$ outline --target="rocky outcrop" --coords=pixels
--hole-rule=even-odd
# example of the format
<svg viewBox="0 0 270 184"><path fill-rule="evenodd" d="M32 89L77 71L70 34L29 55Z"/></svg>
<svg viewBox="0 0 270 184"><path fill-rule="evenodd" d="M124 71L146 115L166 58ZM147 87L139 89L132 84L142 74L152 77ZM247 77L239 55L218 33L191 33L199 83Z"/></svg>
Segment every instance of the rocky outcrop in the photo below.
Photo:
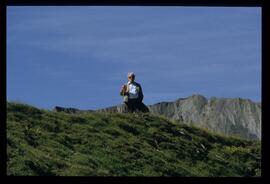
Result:
<svg viewBox="0 0 270 184"><path fill-rule="evenodd" d="M193 95L193 96L186 98L179 99L174 102L164 102L148 106L151 113L158 115L162 115L168 118L179 122L197 126L205 128L210 130L228 135L234 135L239 136L243 138L250 139L261 139L261 105L250 100L246 99L236 98L232 99L228 98L217 98L213 97L208 100L204 96L198 95Z"/></svg>
<svg viewBox="0 0 270 184"><path fill-rule="evenodd" d="M114 113L118 112L123 113L127 111L127 109L122 104L118 104L120 105L105 108L96 110L81 110L74 108L69 108L57 106L54 107L53 111L57 112L74 113L91 112L101 112Z"/></svg>
<svg viewBox="0 0 270 184"><path fill-rule="evenodd" d="M120 112L124 111L122 109L122 105L116 105L118 106L107 107L109 108L99 109L95 111L97 112L106 112L111 113Z"/></svg>
<svg viewBox="0 0 270 184"><path fill-rule="evenodd" d="M53 110L53 111L58 112L72 113L76 113L89 112L93 112L93 110L81 110L74 108L69 108L57 106L55 106Z"/></svg>
<svg viewBox="0 0 270 184"><path fill-rule="evenodd" d="M121 104L119 104L119 105L106 108L102 109L96 110L96 112L104 112L113 113L117 112L122 113L126 113L128 112L128 108L127 105ZM142 102L139 108L139 111L142 112L149 112L149 108L143 103Z"/></svg>

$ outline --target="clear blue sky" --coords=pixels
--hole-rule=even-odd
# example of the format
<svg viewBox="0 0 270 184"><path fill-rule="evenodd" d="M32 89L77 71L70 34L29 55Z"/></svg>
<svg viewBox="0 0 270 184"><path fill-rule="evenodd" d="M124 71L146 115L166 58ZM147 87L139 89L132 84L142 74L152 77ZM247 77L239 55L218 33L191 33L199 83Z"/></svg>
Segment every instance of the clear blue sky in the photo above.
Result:
<svg viewBox="0 0 270 184"><path fill-rule="evenodd" d="M135 72L137 81L142 85L145 97L144 101L147 105L163 101L171 101L196 94L201 94L207 97L246 98L256 101L261 101L261 8L257 7L144 7L90 6L60 7L47 6L19 7L13 6L7 8L7 101L14 100L24 102L42 108L52 109L55 105L85 109L96 109L119 104L123 101L119 94L120 86L126 82L126 74L131 71Z"/></svg>

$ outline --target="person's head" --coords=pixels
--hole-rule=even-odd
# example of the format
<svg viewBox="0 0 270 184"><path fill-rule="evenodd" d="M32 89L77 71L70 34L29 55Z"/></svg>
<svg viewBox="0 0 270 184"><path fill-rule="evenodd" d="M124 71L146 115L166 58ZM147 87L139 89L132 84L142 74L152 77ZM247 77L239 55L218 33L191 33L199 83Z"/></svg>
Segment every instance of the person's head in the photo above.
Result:
<svg viewBox="0 0 270 184"><path fill-rule="evenodd" d="M133 72L129 72L131 73L128 73L128 81L129 81L133 82L135 79L135 74Z"/></svg>

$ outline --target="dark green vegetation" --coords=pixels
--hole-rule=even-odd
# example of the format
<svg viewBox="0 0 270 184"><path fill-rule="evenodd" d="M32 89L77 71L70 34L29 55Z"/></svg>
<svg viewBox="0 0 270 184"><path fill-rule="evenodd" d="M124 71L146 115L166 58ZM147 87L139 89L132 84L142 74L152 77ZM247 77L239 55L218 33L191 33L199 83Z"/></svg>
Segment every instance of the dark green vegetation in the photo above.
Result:
<svg viewBox="0 0 270 184"><path fill-rule="evenodd" d="M216 134L197 128L172 122L162 117L153 116L149 114L94 113L94 112L75 114L59 113L46 110L41 110L28 105L16 103L7 103L7 175L31 175L106 176L224 176L261 176L261 154L260 142L244 140L232 137L227 137Z"/></svg>

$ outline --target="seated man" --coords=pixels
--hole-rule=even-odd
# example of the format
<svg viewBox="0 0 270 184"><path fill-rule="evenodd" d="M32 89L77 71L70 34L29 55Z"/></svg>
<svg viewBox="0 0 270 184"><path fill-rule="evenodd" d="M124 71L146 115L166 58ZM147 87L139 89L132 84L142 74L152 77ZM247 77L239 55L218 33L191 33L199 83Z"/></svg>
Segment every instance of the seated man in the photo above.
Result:
<svg viewBox="0 0 270 184"><path fill-rule="evenodd" d="M124 104L126 107L128 112L149 112L148 108L142 103L143 97L144 97L143 94L142 89L140 84L135 82L135 75L132 71L131 73L128 73L128 82L127 84L122 86L120 93L121 96L124 96Z"/></svg>

